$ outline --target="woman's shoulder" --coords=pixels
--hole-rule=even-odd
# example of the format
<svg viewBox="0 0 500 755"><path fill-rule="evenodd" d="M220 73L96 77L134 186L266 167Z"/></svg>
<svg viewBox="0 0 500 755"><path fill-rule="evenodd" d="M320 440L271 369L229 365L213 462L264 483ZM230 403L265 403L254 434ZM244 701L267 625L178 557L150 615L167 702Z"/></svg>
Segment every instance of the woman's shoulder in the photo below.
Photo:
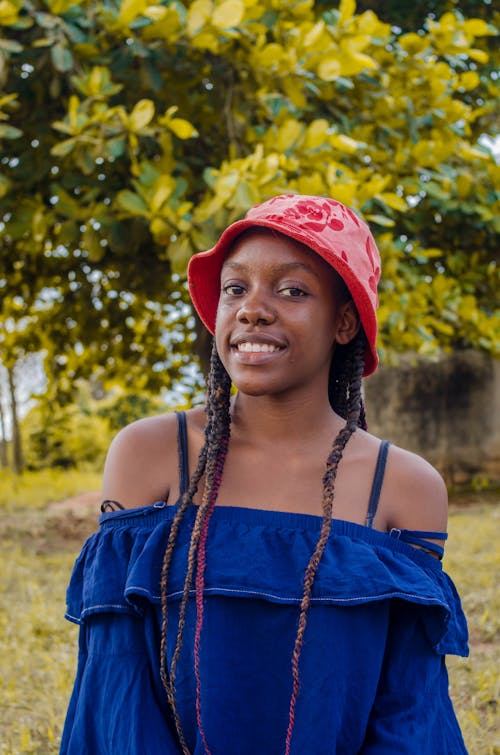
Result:
<svg viewBox="0 0 500 755"><path fill-rule="evenodd" d="M392 528L439 532L446 532L447 522L448 498L445 483L441 475L432 465L419 455L395 445L390 445L381 496L381 503L388 530Z"/></svg>
<svg viewBox="0 0 500 755"><path fill-rule="evenodd" d="M104 469L102 492L103 498L116 501L126 508L145 506L161 500L175 499L179 491L178 422L176 413L167 413L138 420L122 428L114 438L108 451ZM189 425L195 428L202 420L203 410L196 408L187 412Z"/></svg>

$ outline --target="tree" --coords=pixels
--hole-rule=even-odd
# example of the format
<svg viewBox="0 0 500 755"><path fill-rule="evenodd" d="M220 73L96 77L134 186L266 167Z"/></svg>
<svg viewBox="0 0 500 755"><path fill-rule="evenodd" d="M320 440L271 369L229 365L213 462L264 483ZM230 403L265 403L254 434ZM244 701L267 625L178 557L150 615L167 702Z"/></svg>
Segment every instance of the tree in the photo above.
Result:
<svg viewBox="0 0 500 755"><path fill-rule="evenodd" d="M12 299L4 298L0 312L0 404L2 400L4 387L7 395L8 413L12 444L12 467L16 473L20 473L24 466L24 457L22 436L20 422L21 386L25 394L28 387L28 397L37 386L39 390L45 382L40 374L34 376L34 380L30 379L40 346L40 340L33 326L37 316L19 316L19 307L18 296ZM2 432L3 458L6 459L6 418L2 407L0 428ZM2 384L5 371L5 385Z"/></svg>
<svg viewBox="0 0 500 755"><path fill-rule="evenodd" d="M415 32L424 27L428 18L439 18L449 11L458 11L466 17L480 18L487 21L492 19L492 9L490 0L417 0L410 4L401 0L358 0L357 5L358 12L363 12L367 10L373 10L382 21L398 27L407 32ZM328 0L323 5L332 5Z"/></svg>
<svg viewBox="0 0 500 755"><path fill-rule="evenodd" d="M10 405L12 424L12 446L13 468L16 473L20 473L24 465L24 456L22 446L21 436L18 412L16 389L16 382L14 372L14 367L10 366L7 370L9 394Z"/></svg>
<svg viewBox="0 0 500 755"><path fill-rule="evenodd" d="M6 413L4 407L4 373L3 366L0 365L0 432L1 436L0 441L0 467L4 468L8 468L8 449L7 440L6 417Z"/></svg>
<svg viewBox="0 0 500 755"><path fill-rule="evenodd" d="M112 438L107 422L95 413L84 412L75 404L53 407L49 410L48 404L44 402L31 409L21 423L26 438L25 447L26 466L30 469L52 468L56 467L71 468L83 465L89 465L93 467L101 467L104 461L106 451Z"/></svg>
<svg viewBox="0 0 500 755"><path fill-rule="evenodd" d="M105 0L98 4L83 0L5 0L0 5L4 37L0 42L0 233L0 287L3 311L15 302L18 317L30 318L30 329L45 350L50 384L69 396L76 378L98 372L103 380L133 383L136 389L156 390L188 367L195 334L182 280L191 253L211 247L222 228L253 204L282 191L327 194L346 202L372 223L385 261L380 314L382 356L408 349L427 352L471 345L492 352L498 347L496 236L498 229L498 165L479 137L496 135L497 53L488 49L495 29L482 5L480 18L465 18L458 9L418 22L418 29L393 28L369 9L357 14L354 0L331 3L308 0L174 0L151 4L146 0Z"/></svg>

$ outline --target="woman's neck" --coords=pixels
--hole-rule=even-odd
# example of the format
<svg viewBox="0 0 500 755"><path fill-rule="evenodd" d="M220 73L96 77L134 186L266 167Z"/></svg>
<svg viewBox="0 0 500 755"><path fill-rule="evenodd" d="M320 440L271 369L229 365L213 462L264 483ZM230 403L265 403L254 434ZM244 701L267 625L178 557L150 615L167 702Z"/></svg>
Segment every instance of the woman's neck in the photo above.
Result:
<svg viewBox="0 0 500 755"><path fill-rule="evenodd" d="M308 442L308 438L317 440L324 433L327 438L334 437L346 422L333 411L327 399L319 402L317 396L252 396L239 393L232 399L232 433L241 433L250 438L264 438L268 441L293 443L295 439L303 445Z"/></svg>

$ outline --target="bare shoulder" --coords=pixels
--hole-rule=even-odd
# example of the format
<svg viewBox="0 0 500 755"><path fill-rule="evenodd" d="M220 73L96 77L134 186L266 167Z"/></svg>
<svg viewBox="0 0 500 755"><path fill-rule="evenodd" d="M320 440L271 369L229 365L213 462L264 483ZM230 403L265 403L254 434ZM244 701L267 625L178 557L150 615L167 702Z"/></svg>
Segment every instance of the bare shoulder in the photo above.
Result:
<svg viewBox="0 0 500 755"><path fill-rule="evenodd" d="M393 527L429 531L446 531L448 504L447 490L443 479L436 469L420 456L396 446L391 446L388 458L381 499L388 529Z"/></svg>
<svg viewBox="0 0 500 755"><path fill-rule="evenodd" d="M160 500L166 500L178 477L177 444L177 420L175 414L165 414L135 421L118 432L111 444L107 455L104 472L102 493L104 498L117 501L126 508L145 506Z"/></svg>
<svg viewBox="0 0 500 755"><path fill-rule="evenodd" d="M104 499L111 499L117 501L126 508L144 506L167 498L177 471L177 422L175 414L165 414L138 420L120 430L111 443L107 456L104 470L102 494Z"/></svg>
<svg viewBox="0 0 500 755"><path fill-rule="evenodd" d="M160 501L176 501L179 493L178 421L175 413L150 417L133 422L118 432L111 444L107 455L104 472L102 492L103 498L117 501L125 508L141 507ZM191 461L196 458L202 443L205 420L204 409L196 408L186 412Z"/></svg>

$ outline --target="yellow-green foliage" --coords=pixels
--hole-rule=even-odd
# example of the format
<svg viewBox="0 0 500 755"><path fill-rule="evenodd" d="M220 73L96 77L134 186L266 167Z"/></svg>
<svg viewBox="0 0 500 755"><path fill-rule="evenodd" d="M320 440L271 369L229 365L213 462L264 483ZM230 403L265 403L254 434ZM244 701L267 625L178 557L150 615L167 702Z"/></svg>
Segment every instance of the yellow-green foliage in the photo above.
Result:
<svg viewBox="0 0 500 755"><path fill-rule="evenodd" d="M186 292L179 283L191 254L211 247L224 227L254 204L284 191L329 195L352 206L372 224L383 258L379 322L381 356L409 350L425 354L469 345L496 354L499 339L497 234L500 227L499 166L483 141L497 137L498 79L497 12L490 3L443 0L431 3L369 2L284 0L0 0L0 28L0 268L5 361L32 350L45 350L49 388L69 396L77 379L97 373L100 382L115 381L158 392L188 371L194 324L182 304ZM397 23L388 18L399 8Z"/></svg>
<svg viewBox="0 0 500 755"><path fill-rule="evenodd" d="M72 521L67 514L54 515L41 510L30 510L31 502L37 507L41 502L32 495L42 478L40 474L21 478L30 483L27 489L18 488L18 508L0 520L0 664L2 670L2 685L0 689L0 754L7 755L22 753L38 753L45 755L57 752L75 670L77 643L77 628L63 620L65 592L73 561L84 537L71 531ZM452 508L450 519L450 535L445 566L457 584L468 617L471 636L471 657L467 659L449 659L451 693L470 755L498 755L500 744L494 726L499 693L499 678L495 660L498 655L498 634L500 627L500 597L495 590L495 578L500 560L498 551L500 512L492 503L476 503L489 496L478 493L470 506ZM52 475L51 493L57 489L56 478L68 478L60 481L59 491L69 490L70 472ZM3 503L13 504L12 491L6 500L4 491ZM80 492L86 489L82 475ZM77 492L75 476L71 492ZM93 521L88 524L89 531L94 525Z"/></svg>
<svg viewBox="0 0 500 755"><path fill-rule="evenodd" d="M75 404L62 407L56 406L52 408L41 402L31 410L22 422L22 430L25 441L24 453L26 466L33 469L56 467L78 467L86 463L101 467L112 436L107 422L95 413L84 411Z"/></svg>

